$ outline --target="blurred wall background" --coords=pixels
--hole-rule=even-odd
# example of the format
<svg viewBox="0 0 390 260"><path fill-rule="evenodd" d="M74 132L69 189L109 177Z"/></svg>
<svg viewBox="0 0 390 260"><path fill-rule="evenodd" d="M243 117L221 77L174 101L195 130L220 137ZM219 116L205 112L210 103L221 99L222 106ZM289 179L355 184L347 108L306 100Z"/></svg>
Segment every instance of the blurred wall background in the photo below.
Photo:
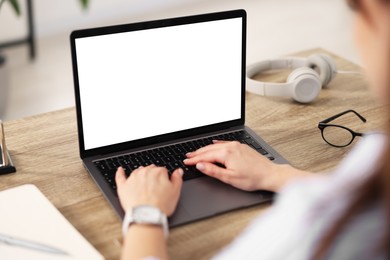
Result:
<svg viewBox="0 0 390 260"><path fill-rule="evenodd" d="M241 8L246 9L248 17L247 64L267 58L275 57L310 48L321 47L359 64L353 43L352 30L352 15L343 1L337 0L180 0L90 0L88 10L82 10L79 0L33 0L37 48L37 58L32 63L28 58L28 48L24 46L13 47L1 51L7 58L8 91L0 90L0 95L7 95L6 111L0 112L0 118L7 120L15 119L35 114L68 107L74 105L72 74L68 37L72 30L83 28L148 20ZM24 17L16 17L6 2L0 12L0 42L22 37L26 34L27 27ZM23 13L25 14L24 0L21 0Z"/></svg>

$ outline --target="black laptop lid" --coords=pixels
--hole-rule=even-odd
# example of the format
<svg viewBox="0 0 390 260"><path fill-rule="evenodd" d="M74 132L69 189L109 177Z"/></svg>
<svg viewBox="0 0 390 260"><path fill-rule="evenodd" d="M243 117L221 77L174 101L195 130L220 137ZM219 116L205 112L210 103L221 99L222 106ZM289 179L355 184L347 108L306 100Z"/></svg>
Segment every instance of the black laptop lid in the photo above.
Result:
<svg viewBox="0 0 390 260"><path fill-rule="evenodd" d="M107 27L74 31L71 35L71 45L80 151L81 157L117 151L213 131L244 124L245 110L245 77L246 13L242 10L224 12Z"/></svg>

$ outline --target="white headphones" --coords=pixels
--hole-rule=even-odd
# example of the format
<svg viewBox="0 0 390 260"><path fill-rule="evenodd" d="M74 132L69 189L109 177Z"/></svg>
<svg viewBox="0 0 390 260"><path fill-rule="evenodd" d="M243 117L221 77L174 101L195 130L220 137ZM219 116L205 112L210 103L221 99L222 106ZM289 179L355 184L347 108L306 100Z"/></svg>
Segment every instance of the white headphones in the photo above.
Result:
<svg viewBox="0 0 390 260"><path fill-rule="evenodd" d="M307 58L301 58L291 57L272 60L266 60L251 65L247 67L246 78L247 85L246 90L252 93L264 96L284 96L291 97L295 100L301 103L308 103L314 101L319 94L322 87L326 87L334 77L337 72L337 68L335 63L331 57L325 54L315 54L317 55L312 55ZM294 71L289 75L286 83L269 83L253 80L252 77L261 72L268 70L278 70L281 69L294 69Z"/></svg>

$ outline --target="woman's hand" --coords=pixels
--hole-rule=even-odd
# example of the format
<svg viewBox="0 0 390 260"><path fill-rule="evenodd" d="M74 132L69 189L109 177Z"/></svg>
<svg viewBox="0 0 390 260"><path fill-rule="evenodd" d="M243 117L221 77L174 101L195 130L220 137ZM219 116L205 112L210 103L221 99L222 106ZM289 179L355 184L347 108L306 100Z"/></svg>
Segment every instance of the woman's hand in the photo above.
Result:
<svg viewBox="0 0 390 260"><path fill-rule="evenodd" d="M264 190L277 191L292 178L298 176L306 175L307 173L298 170L288 165L279 165L272 162L267 158L261 155L256 151L248 146L235 141L231 142L214 141L214 144L201 148L194 152L187 154L187 159L183 161L187 165L195 165L198 170L205 174L215 178L240 189L249 191L260 190ZM223 165L219 166L215 163Z"/></svg>
<svg viewBox="0 0 390 260"><path fill-rule="evenodd" d="M172 215L177 205L181 191L183 170L179 169L175 170L169 179L166 168L151 165L147 167L141 167L132 172L129 178L126 178L123 168L119 167L116 173L116 179L118 194L122 206L125 211L138 205L146 204L158 207L160 210L168 216Z"/></svg>

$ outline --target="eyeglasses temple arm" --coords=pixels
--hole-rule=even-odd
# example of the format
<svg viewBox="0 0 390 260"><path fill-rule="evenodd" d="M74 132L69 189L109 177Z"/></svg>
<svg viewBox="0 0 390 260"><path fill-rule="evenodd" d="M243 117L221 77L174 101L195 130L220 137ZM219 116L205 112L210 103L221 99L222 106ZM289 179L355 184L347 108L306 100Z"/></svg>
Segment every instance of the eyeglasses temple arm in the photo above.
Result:
<svg viewBox="0 0 390 260"><path fill-rule="evenodd" d="M354 135L357 136L364 136L365 134L364 133L354 132Z"/></svg>
<svg viewBox="0 0 390 260"><path fill-rule="evenodd" d="M320 122L321 123L327 123L343 115L351 112L355 114L357 116L364 122L368 121L362 116L360 114L353 110L347 110L343 112L342 112L331 117Z"/></svg>

